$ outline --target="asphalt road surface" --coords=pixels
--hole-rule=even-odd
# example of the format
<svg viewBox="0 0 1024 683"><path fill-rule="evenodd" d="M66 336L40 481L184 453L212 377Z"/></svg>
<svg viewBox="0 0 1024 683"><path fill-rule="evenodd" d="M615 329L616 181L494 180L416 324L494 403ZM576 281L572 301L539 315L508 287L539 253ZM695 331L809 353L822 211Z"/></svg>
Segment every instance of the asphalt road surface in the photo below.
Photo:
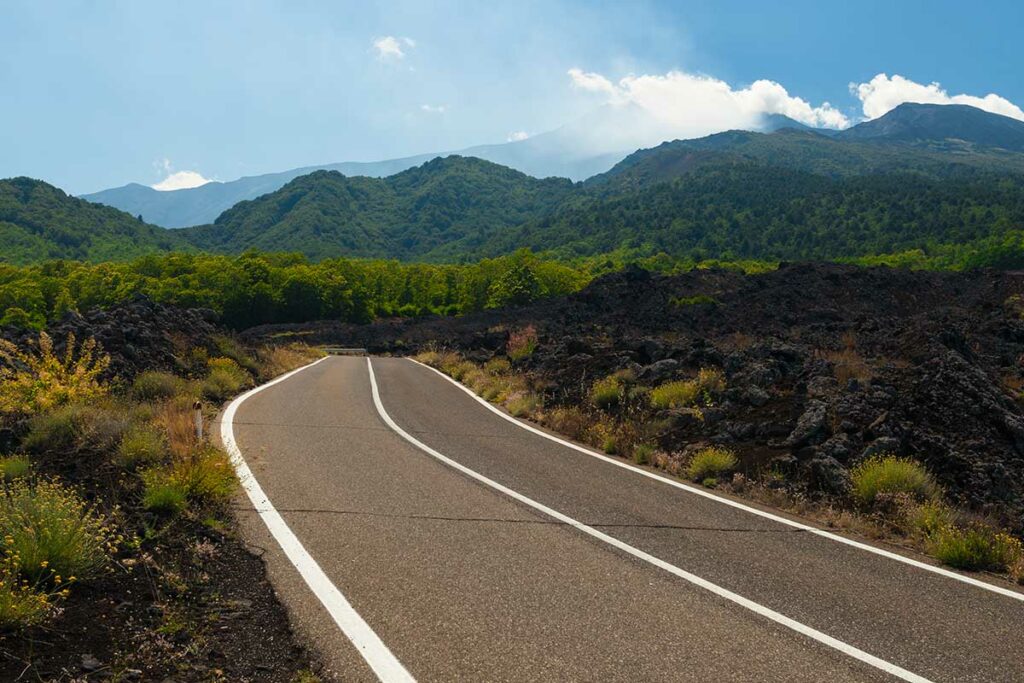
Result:
<svg viewBox="0 0 1024 683"><path fill-rule="evenodd" d="M1024 681L1024 597L1006 584L968 583L914 558L909 562L766 516L751 506L693 489L523 428L434 371L406 359L330 357L238 399L227 410L220 429L249 495L238 500L246 540L265 551L269 574L295 621L337 680L504 681L864 681L869 680Z"/></svg>

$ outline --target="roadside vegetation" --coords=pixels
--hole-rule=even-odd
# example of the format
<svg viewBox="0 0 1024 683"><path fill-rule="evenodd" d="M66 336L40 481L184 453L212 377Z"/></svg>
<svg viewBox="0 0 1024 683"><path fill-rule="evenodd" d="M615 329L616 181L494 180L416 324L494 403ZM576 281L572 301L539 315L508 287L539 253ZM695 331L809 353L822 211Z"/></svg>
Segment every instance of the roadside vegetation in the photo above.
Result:
<svg viewBox="0 0 1024 683"><path fill-rule="evenodd" d="M212 348L191 347L173 370L145 371L131 378L109 376L110 359L94 341L67 339L61 354L46 333L40 333L32 346L23 348L0 340L0 427L15 437L0 455L0 639L14 637L32 644L35 629L57 627L62 620L77 619L76 611L94 611L97 592L123 595L123 584L153 586L158 630L170 613L191 611L204 582L200 554L216 552L210 542L230 526L227 504L237 485L227 455L196 429L195 401L202 401L204 422L214 417L221 401L253 384L312 360L318 352L299 345L248 352L229 338L218 339ZM150 648L135 655L149 657L158 670L191 666L172 653L178 648L169 641L165 652ZM124 660L103 663L113 676L133 676L131 646L121 642ZM210 624L194 623L178 639L184 649L198 646Z"/></svg>
<svg viewBox="0 0 1024 683"><path fill-rule="evenodd" d="M451 350L431 349L419 354L416 359L445 373L469 387L482 398L505 407L513 415L533 421L608 454L631 459L635 464L655 467L672 476L809 517L818 523L915 548L956 569L996 572L1024 584L1024 549L1019 539L987 520L946 503L943 490L923 465L911 459L883 452L866 458L852 469L844 492L815 500L791 492L786 485L784 473L770 466L745 464L742 454L722 445L695 442L679 453L661 448L665 437L684 423L705 420L705 411L713 409L728 387L726 375L721 368L703 367L690 378L647 385L638 381L633 371L623 370L593 380L585 392L585 403L565 406L550 390L550 385L535 382L523 364L537 346L536 329L509 329L506 353L480 365ZM833 360L845 379L861 376L865 370L850 343ZM523 337L533 338L529 353L523 353Z"/></svg>

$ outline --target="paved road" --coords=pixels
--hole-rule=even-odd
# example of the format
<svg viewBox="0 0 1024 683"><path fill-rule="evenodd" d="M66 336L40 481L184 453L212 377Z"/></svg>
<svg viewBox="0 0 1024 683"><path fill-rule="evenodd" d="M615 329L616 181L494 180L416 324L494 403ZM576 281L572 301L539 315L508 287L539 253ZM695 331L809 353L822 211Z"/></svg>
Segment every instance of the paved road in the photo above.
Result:
<svg viewBox="0 0 1024 683"><path fill-rule="evenodd" d="M228 412L236 445L259 485L257 514L247 499L238 506L247 538L265 550L271 576L300 629L314 642L338 680L595 680L850 681L881 680L1024 681L1024 601L823 537L681 489L534 434L501 417L436 372L404 359L373 358L371 375L366 358L328 358L232 405ZM351 610L333 618L309 583L331 604ZM280 514L276 539L267 529L268 510ZM290 560L277 541L291 537ZM312 565L322 580L309 579Z"/></svg>

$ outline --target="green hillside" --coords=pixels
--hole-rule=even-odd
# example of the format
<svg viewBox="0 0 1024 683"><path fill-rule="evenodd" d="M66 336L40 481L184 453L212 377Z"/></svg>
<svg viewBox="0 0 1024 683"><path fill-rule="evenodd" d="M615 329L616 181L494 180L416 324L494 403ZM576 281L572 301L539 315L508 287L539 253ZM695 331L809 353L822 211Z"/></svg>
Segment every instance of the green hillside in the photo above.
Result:
<svg viewBox="0 0 1024 683"><path fill-rule="evenodd" d="M587 256L620 249L703 258L825 259L919 248L938 243L962 243L1024 227L1024 176L978 172L964 178L940 180L909 172L835 178L787 168L738 162L699 169L674 178L610 192L592 191L576 196L551 214L494 237L477 253L484 255L502 253L523 246L565 257Z"/></svg>
<svg viewBox="0 0 1024 683"><path fill-rule="evenodd" d="M472 252L492 236L549 211L573 192L573 183L563 179L538 180L514 170L475 158L450 157L438 158L423 165L383 179L344 176L336 172L320 171L298 178L277 191L251 201L242 202L220 216L213 225L183 230L190 242L200 249L221 253L239 253L248 249L297 251L313 259L343 256L400 258L404 260L437 258L435 252L454 254Z"/></svg>
<svg viewBox="0 0 1024 683"><path fill-rule="evenodd" d="M59 189L42 181L21 177L0 181L0 263L23 264L50 259L70 259L90 261L120 261L151 253L190 248L180 234L146 224L124 212L71 197Z"/></svg>

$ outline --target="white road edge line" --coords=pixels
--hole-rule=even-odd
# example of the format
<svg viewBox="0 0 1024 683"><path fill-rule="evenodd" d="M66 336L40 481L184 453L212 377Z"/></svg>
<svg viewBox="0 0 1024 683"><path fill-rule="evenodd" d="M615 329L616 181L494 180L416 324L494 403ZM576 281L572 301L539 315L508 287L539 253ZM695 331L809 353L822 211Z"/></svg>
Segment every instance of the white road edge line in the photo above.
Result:
<svg viewBox="0 0 1024 683"><path fill-rule="evenodd" d="M779 516L709 492L676 480L672 480L652 472L632 466L622 461L588 449L540 430L509 415L483 399L455 380L436 369L411 358L406 359L431 371L450 382L497 415L518 427L569 448L639 475L647 477L682 490L737 509L850 546L893 560L1017 600L1024 601L1024 593L1019 592L966 576L952 571L832 533L822 529Z"/></svg>
<svg viewBox="0 0 1024 683"><path fill-rule="evenodd" d="M227 451L236 473L253 506L282 550L343 633L354 646L379 679L385 683L414 683L415 680L327 576L292 531L268 498L244 459L233 435L233 416L244 401L257 393L286 380L294 375L323 361L325 357L280 376L235 398L223 413L220 432L223 445Z"/></svg>
<svg viewBox="0 0 1024 683"><path fill-rule="evenodd" d="M378 412L387 425L401 437L430 456L474 479L542 513L669 573L816 641L900 679L916 683L931 683L928 679L868 653L711 582L634 547L494 481L483 475L451 459L415 438L400 427L387 413L382 403L371 360L367 356L367 361L373 400Z"/></svg>

